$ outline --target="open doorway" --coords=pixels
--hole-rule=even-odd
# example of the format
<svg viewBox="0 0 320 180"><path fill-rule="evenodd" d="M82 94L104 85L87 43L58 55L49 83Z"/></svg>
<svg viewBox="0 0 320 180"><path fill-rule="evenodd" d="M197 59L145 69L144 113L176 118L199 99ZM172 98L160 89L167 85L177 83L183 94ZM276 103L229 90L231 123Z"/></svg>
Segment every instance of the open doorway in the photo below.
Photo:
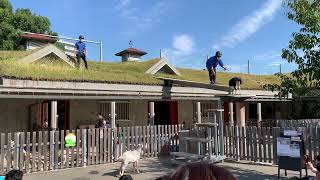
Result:
<svg viewBox="0 0 320 180"><path fill-rule="evenodd" d="M57 122L57 128L61 130L68 130L70 126L69 113L69 101L65 101L67 100L63 101L58 101L57 104L57 113L58 117Z"/></svg>
<svg viewBox="0 0 320 180"><path fill-rule="evenodd" d="M154 103L155 109L155 120L154 125L171 125L178 124L178 113L177 102L175 101L160 101Z"/></svg>
<svg viewBox="0 0 320 180"><path fill-rule="evenodd" d="M51 128L51 121L52 123L51 116L51 101L49 100L45 100L41 102L36 104L31 105L29 109L30 114L31 130L50 130ZM57 123L56 125L57 129L62 130L69 130L70 125L69 112L69 101L67 100L60 100L62 101L57 101Z"/></svg>

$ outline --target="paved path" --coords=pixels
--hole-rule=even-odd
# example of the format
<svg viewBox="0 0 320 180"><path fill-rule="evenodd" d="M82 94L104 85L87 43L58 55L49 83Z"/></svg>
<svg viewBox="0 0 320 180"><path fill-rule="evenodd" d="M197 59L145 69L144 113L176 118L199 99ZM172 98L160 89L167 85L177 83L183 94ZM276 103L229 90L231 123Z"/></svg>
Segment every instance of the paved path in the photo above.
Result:
<svg viewBox="0 0 320 180"><path fill-rule="evenodd" d="M78 168L63 170L56 171L27 174L24 176L24 180L116 180L120 178L114 176L118 173L119 163L114 163L103 165L91 166L83 168ZM218 164L230 170L240 180L262 180L277 179L277 167L271 166L266 166L254 165L246 163L241 163L226 162ZM161 159L153 158L151 159L145 159L140 162L140 174L132 174L132 177L136 180L153 179L160 176L167 174L173 171L175 167L172 167L167 159ZM288 171L288 177L294 176L298 176L298 172L292 172ZM128 171L125 173L132 173L131 165L129 165ZM281 179L287 179L286 177ZM281 173L284 175L284 172Z"/></svg>

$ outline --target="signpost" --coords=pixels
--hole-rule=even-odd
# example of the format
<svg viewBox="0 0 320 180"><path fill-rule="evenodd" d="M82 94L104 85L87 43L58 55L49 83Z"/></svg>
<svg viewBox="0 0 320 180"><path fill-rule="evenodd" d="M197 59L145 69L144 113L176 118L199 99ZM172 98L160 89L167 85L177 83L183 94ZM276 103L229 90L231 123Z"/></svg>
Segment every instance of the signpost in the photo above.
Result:
<svg viewBox="0 0 320 180"><path fill-rule="evenodd" d="M300 172L300 179L302 175L302 169L306 169L306 176L308 175L307 173L307 169L304 162L305 149L304 146L303 133L301 132L289 130L284 130L277 139L277 154L279 158L278 173L278 178L280 178L280 169L284 169L285 170L285 174L287 177L287 170L298 171Z"/></svg>

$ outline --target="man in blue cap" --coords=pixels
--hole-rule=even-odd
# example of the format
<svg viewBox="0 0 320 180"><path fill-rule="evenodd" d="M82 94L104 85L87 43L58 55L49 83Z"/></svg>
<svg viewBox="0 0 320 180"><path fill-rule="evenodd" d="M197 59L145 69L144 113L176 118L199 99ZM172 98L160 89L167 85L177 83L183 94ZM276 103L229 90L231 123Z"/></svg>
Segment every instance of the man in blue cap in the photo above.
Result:
<svg viewBox="0 0 320 180"><path fill-rule="evenodd" d="M228 70L227 69L224 65L221 59L222 55L223 54L219 51L217 51L215 55L216 56L211 57L207 60L206 65L208 72L209 72L210 84L215 84L216 80L216 68L219 64L224 70Z"/></svg>
<svg viewBox="0 0 320 180"><path fill-rule="evenodd" d="M86 58L87 54L86 44L84 42L84 38L81 34L79 37L79 41L76 43L75 44L75 50L77 61L77 66L79 69L80 65L80 60L81 58L84 62L86 69L88 69L87 60Z"/></svg>

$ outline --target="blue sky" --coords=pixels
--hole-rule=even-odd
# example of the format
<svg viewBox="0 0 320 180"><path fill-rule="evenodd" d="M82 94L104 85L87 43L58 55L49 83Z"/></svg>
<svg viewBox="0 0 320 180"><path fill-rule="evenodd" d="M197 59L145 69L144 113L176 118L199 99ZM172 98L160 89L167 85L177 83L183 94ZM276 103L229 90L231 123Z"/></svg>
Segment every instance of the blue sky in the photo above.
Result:
<svg viewBox="0 0 320 180"><path fill-rule="evenodd" d="M128 42L132 39L134 47L149 52L143 59L150 59L159 56L159 50L162 49L165 56L171 63L179 67L204 69L207 55L212 56L217 49L222 50L224 63L234 72L246 72L246 65L249 58L251 66L251 73L260 74L268 74L277 72L279 68L278 64L282 64L282 70L287 73L295 68L295 64L288 64L280 57L281 49L287 47L292 33L299 28L296 24L288 20L285 14L287 10L282 4L281 0L248 0L244 1L226 0L147 0L61 0L47 1L31 0L10 0L14 8L29 8L36 13L50 18L53 31L58 32L61 36L78 37L82 33L87 39L101 41L104 43L103 52L104 60L108 62L121 60L113 54L129 47ZM89 58L99 60L98 46L89 44Z"/></svg>

